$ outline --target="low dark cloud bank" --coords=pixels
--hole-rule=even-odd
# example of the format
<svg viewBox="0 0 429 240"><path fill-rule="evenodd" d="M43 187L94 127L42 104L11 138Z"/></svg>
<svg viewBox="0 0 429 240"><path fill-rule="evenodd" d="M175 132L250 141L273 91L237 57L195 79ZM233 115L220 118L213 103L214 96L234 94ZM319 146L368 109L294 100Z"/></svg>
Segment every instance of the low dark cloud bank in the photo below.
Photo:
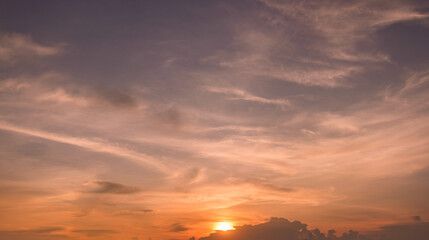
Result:
<svg viewBox="0 0 429 240"><path fill-rule="evenodd" d="M393 225L381 227L379 231L369 233L364 235L352 230L342 234L336 234L335 230L329 230L326 234L317 229L311 230L307 229L307 225L297 221L292 222L283 218L272 218L267 222L256 225L246 225L235 227L235 230L225 231L217 231L206 237L199 238L199 240L425 240L429 239L429 222L421 222L409 224ZM195 240L195 238L190 238L190 240Z"/></svg>
<svg viewBox="0 0 429 240"><path fill-rule="evenodd" d="M65 228L61 227L43 227L43 228L23 230L5 231L0 231L0 240L41 240L66 239L70 240L77 239L69 235L71 233L76 233L84 235L87 237L97 237L117 233L116 231L103 229L77 229L69 231Z"/></svg>
<svg viewBox="0 0 429 240"><path fill-rule="evenodd" d="M67 235L58 233L65 230L65 229L61 227L43 227L45 228L34 229L24 230L6 231L4 230L0 231L0 239L11 240L41 240L62 239L73 239Z"/></svg>
<svg viewBox="0 0 429 240"><path fill-rule="evenodd" d="M429 240L429 222L417 222L419 223L407 224L390 225L388 226L382 227L380 233L375 234L378 235L380 240Z"/></svg>

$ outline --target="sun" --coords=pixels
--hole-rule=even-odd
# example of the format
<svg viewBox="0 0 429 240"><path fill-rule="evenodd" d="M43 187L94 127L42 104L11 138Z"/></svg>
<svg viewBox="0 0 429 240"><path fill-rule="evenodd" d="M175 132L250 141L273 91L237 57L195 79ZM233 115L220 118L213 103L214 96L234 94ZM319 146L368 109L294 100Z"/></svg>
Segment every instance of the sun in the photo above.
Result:
<svg viewBox="0 0 429 240"><path fill-rule="evenodd" d="M233 223L227 222L218 222L216 225L215 230L227 231L228 230L233 230L234 228L232 224Z"/></svg>

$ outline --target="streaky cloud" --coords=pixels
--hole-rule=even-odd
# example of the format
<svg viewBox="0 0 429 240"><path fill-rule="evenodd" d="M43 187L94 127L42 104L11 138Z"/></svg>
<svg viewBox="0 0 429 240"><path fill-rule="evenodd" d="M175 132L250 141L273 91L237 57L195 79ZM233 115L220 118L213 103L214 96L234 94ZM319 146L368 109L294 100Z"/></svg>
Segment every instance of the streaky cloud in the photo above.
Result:
<svg viewBox="0 0 429 240"><path fill-rule="evenodd" d="M163 164L149 156L142 153L137 152L123 148L118 147L102 141L97 141L84 138L65 136L54 133L20 127L10 124L6 122L0 122L0 129L14 132L37 137L46 139L52 141L69 144L77 146L93 151L98 152L102 152L111 154L129 159L138 163L143 163L148 165L164 173L170 172L169 168L168 168Z"/></svg>
<svg viewBox="0 0 429 240"><path fill-rule="evenodd" d="M0 32L0 62L11 64L13 64L23 59L35 57L39 57L54 56L59 54L64 51L64 44L51 45L53 46L40 44L34 41L30 35L21 34L17 33L10 33Z"/></svg>
<svg viewBox="0 0 429 240"><path fill-rule="evenodd" d="M95 180L84 184L90 188L86 191L90 193L101 194L133 194L141 192L142 190L136 187L129 186L118 183L113 182L109 181Z"/></svg>

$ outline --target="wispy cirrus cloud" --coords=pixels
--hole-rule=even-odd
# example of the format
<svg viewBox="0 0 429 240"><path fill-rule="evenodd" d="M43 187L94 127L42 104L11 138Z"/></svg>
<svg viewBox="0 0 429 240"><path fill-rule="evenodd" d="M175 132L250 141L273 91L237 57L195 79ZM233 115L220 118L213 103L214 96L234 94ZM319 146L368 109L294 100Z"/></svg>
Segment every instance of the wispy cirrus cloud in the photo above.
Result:
<svg viewBox="0 0 429 240"><path fill-rule="evenodd" d="M245 23L236 31L235 43L239 47L232 51L220 51L215 55L205 60L226 68L234 78L270 78L287 81L308 86L335 87L342 87L349 86L352 78L370 68L374 66L370 63L376 62L381 63L390 61L388 53L376 50L375 33L380 29L395 23L428 18L427 14L418 12L413 6L400 1L395 1L388 4L384 2L375 3L371 1L363 1L352 3L329 1L286 2L265 0L260 2L267 8L258 9L258 17L260 21L252 25Z"/></svg>
<svg viewBox="0 0 429 240"><path fill-rule="evenodd" d="M26 35L17 33L10 33L0 32L0 61L5 62L11 64L23 59L26 59L36 57L56 56L64 51L64 44L50 45L46 45L35 42L30 35Z"/></svg>
<svg viewBox="0 0 429 240"><path fill-rule="evenodd" d="M17 126L4 122L0 122L0 129L37 137L57 142L69 144L77 146L93 151L98 152L102 152L111 154L129 159L133 161L144 163L149 165L162 172L169 172L167 167L163 164L149 156L148 155L123 148L110 144L104 141L100 141L83 138L66 136L54 133L38 130L25 128Z"/></svg>
<svg viewBox="0 0 429 240"><path fill-rule="evenodd" d="M117 109L124 109L143 108L142 103L137 101L135 97L126 90L113 89L105 86L97 85L86 85L74 83L70 76L53 71L50 71L36 76L28 75L24 75L3 79L0 83L0 91L7 93L13 98L17 97L21 99L25 98L30 101L36 101L43 104L72 105L79 107L105 107L110 106Z"/></svg>
<svg viewBox="0 0 429 240"><path fill-rule="evenodd" d="M280 99L270 99L257 96L254 95L246 91L238 89L230 88L210 87L208 86L203 88L205 90L210 92L223 94L228 96L229 95L231 100L241 100L255 102L266 104L270 104L277 105L282 107L286 107L290 106L290 104L288 100Z"/></svg>
<svg viewBox="0 0 429 240"><path fill-rule="evenodd" d="M63 4L52 2L34 4L29 12L12 2L0 9L7 29L16 29L22 33L4 33L0 42L0 68L6 72L0 78L0 169L3 212L12 220L0 224L0 229L13 229L15 223L35 236L61 234L76 238L165 239L186 239L189 233L206 236L216 221L234 221L238 224L257 223L273 215L305 220L312 226L331 227L347 229L352 225L361 230L373 230L378 227L410 220L410 216L421 216L422 223L429 213L426 202L428 145L428 75L426 70L427 10L423 1L368 1L352 2L330 1L262 1L206 1L196 4L185 1L180 3L143 2L127 4L84 4L78 1ZM59 223L67 230L40 234L33 231L41 226L51 226ZM65 45L48 41L62 39L73 47L64 55ZM37 26L26 20L6 22L16 16L31 17ZM410 46L421 55L416 59ZM49 56L58 56L58 61L51 61ZM384 47L393 41L392 48ZM21 11L10 11L13 6Z"/></svg>
<svg viewBox="0 0 429 240"><path fill-rule="evenodd" d="M372 34L378 29L394 23L419 19L428 18L428 14L418 12L413 6L401 1L386 2L380 1L379 2L369 1L351 2L347 3L331 1L318 2L314 1L294 3L266 0L262 1L267 6L278 11L285 16L291 17L299 22L304 23L318 35L320 44L319 48L313 50L321 52L330 59L334 59L359 62L372 60L381 61L387 60L388 56L370 52L360 48L356 45L360 42L371 42L373 37ZM287 20L279 17L280 21L287 25ZM319 39L323 36L323 40ZM313 48L316 46L309 46Z"/></svg>

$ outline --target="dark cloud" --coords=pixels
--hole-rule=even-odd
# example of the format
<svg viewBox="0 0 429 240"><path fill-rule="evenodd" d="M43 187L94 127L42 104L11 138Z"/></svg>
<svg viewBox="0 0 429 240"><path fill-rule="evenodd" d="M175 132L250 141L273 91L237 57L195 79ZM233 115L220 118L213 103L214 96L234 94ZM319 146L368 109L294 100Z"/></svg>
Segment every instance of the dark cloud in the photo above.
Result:
<svg viewBox="0 0 429 240"><path fill-rule="evenodd" d="M209 236L200 238L199 240L260 240L264 239L275 240L418 240L429 239L429 223L424 222L415 224L394 225L381 227L379 231L366 235L359 234L358 232L351 230L339 236L336 235L334 230L329 230L326 234L317 229L311 230L307 229L307 225L297 221L292 222L282 218L272 218L267 222L256 225L250 225L236 226L235 230L225 231L217 231ZM193 236L190 240L196 240Z"/></svg>
<svg viewBox="0 0 429 240"><path fill-rule="evenodd" d="M118 183L107 181L102 181L96 180L98 181L93 181L89 184L90 189L86 191L90 193L103 194L132 194L137 193L141 191L142 190L136 187L128 186Z"/></svg>
<svg viewBox="0 0 429 240"><path fill-rule="evenodd" d="M154 114L154 120L156 120L157 124L161 124L163 126L173 130L179 130L183 127L184 121L184 117L182 112L177 109L173 107L171 107L164 110L158 112Z"/></svg>
<svg viewBox="0 0 429 240"><path fill-rule="evenodd" d="M73 232L80 233L84 234L89 237L93 237L116 233L116 231L100 229L79 229L71 231Z"/></svg>
<svg viewBox="0 0 429 240"><path fill-rule="evenodd" d="M422 220L420 216L413 216L412 219L418 222L421 222Z"/></svg>
<svg viewBox="0 0 429 240"><path fill-rule="evenodd" d="M151 209L142 209L138 211L140 211L145 213L149 213L154 211Z"/></svg>
<svg viewBox="0 0 429 240"><path fill-rule="evenodd" d="M183 225L179 223L175 223L171 225L170 228L170 232L179 232L186 231L190 228L188 228Z"/></svg>
<svg viewBox="0 0 429 240"><path fill-rule="evenodd" d="M64 231L65 229L61 227L42 227L44 228L32 229L28 230L6 231L0 231L0 239L15 240L42 240L63 239L74 239L70 237L71 236L55 233L60 231Z"/></svg>
<svg viewBox="0 0 429 240"><path fill-rule="evenodd" d="M393 240L425 240L429 239L429 222L418 222L420 223L405 224L391 225L382 227L380 233L378 233L374 236L380 237L380 239Z"/></svg>
<svg viewBox="0 0 429 240"><path fill-rule="evenodd" d="M42 233L49 233L59 231L66 230L62 227L44 227L42 228L41 228L34 230L35 232Z"/></svg>
<svg viewBox="0 0 429 240"><path fill-rule="evenodd" d="M130 94L122 90L114 88L100 87L102 88L96 88L94 89L100 100L109 104L114 107L123 108L129 108L136 107L137 105L136 99Z"/></svg>
<svg viewBox="0 0 429 240"><path fill-rule="evenodd" d="M278 240L283 239L294 240L303 239L306 237L310 237L314 235L311 231L307 230L306 225L298 221L291 222L285 219L281 218L271 218L268 222L256 225L247 225L239 226L235 227L235 230L225 231L218 231L214 233L207 237L200 238L200 240L258 240L263 239Z"/></svg>

